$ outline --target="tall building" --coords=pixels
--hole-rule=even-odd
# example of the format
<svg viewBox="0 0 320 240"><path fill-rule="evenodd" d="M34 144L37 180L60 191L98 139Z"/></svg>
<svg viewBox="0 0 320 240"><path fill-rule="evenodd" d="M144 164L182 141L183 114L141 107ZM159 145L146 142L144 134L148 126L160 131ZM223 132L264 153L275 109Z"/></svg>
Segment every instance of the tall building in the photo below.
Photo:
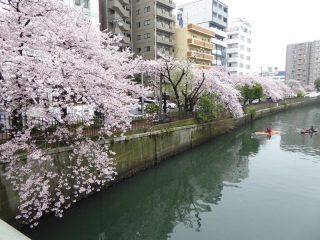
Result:
<svg viewBox="0 0 320 240"><path fill-rule="evenodd" d="M102 31L107 30L120 35L123 37L123 42L126 46L130 46L131 40L131 13L130 15L131 4L130 0L63 0L65 4L71 7L82 7L85 16L87 16L91 21L94 27L96 27Z"/></svg>
<svg viewBox="0 0 320 240"><path fill-rule="evenodd" d="M137 54L142 56L147 59L157 59L159 52L163 51L171 55L173 54L175 25L175 17L172 12L175 7L175 3L171 0L132 0L132 34L133 51Z"/></svg>
<svg viewBox="0 0 320 240"><path fill-rule="evenodd" d="M177 59L190 60L196 64L200 67L208 67L212 66L212 63L214 59L212 52L214 49L214 44L211 43L211 41L214 36L214 32L207 29L194 24L189 24L182 28L176 29L175 36L175 56Z"/></svg>
<svg viewBox="0 0 320 240"><path fill-rule="evenodd" d="M316 40L318 41L300 43L296 44L291 44L287 46L286 61L286 80L290 79L294 79L300 81L304 84L308 84L312 83L320 77L320 40Z"/></svg>
<svg viewBox="0 0 320 240"><path fill-rule="evenodd" d="M177 20L180 27L184 27L190 23L196 24L202 27L207 28L214 32L215 34L214 38L212 38L212 43L215 44L215 48L212 50L212 54L215 56L212 64L226 66L226 44L224 40L227 36L225 31L228 25L228 6L220 1L216 0L199 0L184 5L178 6Z"/></svg>
<svg viewBox="0 0 320 240"><path fill-rule="evenodd" d="M112 32L123 37L123 43L127 46L131 46L131 18L131 0L93 0L100 2L100 14L101 30L107 30Z"/></svg>
<svg viewBox="0 0 320 240"><path fill-rule="evenodd" d="M91 21L94 27L99 27L100 21L100 8L99 6L100 4L98 0L63 0L64 3L71 7L83 7L84 15L88 17Z"/></svg>
<svg viewBox="0 0 320 240"><path fill-rule="evenodd" d="M226 44L227 42L228 71L232 74L252 74L251 57L251 53L252 33L251 24L243 18L240 18L231 23L227 29L227 37Z"/></svg>

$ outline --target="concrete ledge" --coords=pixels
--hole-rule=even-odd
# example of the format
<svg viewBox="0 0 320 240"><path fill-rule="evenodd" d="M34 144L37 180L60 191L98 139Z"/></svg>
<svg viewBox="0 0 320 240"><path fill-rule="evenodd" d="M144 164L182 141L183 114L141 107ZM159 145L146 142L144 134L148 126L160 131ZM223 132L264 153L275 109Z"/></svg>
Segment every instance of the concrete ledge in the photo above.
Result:
<svg viewBox="0 0 320 240"><path fill-rule="evenodd" d="M0 240L31 240L31 239L27 237L14 228L9 225L5 222L0 219Z"/></svg>

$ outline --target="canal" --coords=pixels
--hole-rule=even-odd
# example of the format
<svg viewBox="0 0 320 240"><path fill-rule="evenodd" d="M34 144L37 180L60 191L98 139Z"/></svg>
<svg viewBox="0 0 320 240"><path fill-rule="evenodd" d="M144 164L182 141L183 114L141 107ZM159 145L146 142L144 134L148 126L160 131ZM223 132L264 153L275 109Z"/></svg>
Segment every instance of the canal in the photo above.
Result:
<svg viewBox="0 0 320 240"><path fill-rule="evenodd" d="M268 240L272 239L291 240L320 240L320 135L300 135L299 128L313 126L320 128L320 109L314 106L296 109L262 119L216 139L208 143L179 155L151 169L80 202L66 212L63 218L48 217L42 220L36 229L21 229L25 234L34 240L166 240L206 240L210 239L221 240ZM251 138L251 133L262 130L270 126L281 133L270 138Z"/></svg>

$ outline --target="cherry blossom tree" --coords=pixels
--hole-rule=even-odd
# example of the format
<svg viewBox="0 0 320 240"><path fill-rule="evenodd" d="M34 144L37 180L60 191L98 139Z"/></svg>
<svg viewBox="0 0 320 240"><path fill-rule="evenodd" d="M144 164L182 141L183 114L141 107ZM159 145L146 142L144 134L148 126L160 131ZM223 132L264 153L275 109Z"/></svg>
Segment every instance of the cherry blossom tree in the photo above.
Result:
<svg viewBox="0 0 320 240"><path fill-rule="evenodd" d="M245 85L250 86L254 86L255 84L259 84L262 86L263 92L265 95L269 97L274 101L280 100L288 97L292 97L296 95L295 94L288 85L287 86L284 82L271 79L245 75L239 75L237 76L233 76L233 79L237 88L239 89Z"/></svg>
<svg viewBox="0 0 320 240"><path fill-rule="evenodd" d="M186 111L193 111L198 100L202 94L215 93L217 97L230 111L235 116L241 116L243 113L241 105L238 103L241 96L234 83L224 68L212 67L207 69L199 68L190 61L179 61L170 56L163 55L156 61L145 61L144 71L150 74L154 74L168 81L172 89L180 111L183 109Z"/></svg>
<svg viewBox="0 0 320 240"><path fill-rule="evenodd" d="M192 71L194 67L190 61L177 61L174 57L161 53L160 54L160 58L156 60L148 60L144 62L143 67L143 71L150 75L159 77L159 81L153 83L153 87L159 88L160 92L162 91L162 83L165 81L170 84L178 107L179 111L182 111L183 105L181 93L181 86L184 85L185 80L189 78L192 74Z"/></svg>
<svg viewBox="0 0 320 240"><path fill-rule="evenodd" d="M19 216L22 222L36 225L39 218L44 214L52 213L61 217L65 209L80 198L95 191L99 191L107 182L113 179L116 174L112 154L103 142L104 136L109 136L116 130L121 132L130 127L130 113L135 103L134 97L141 95L143 90L132 82L133 75L139 73L140 58L133 59L131 52L127 49L119 49L119 38L93 29L91 24L79 11L70 9L60 1L54 0L0 0L0 108L5 110L12 119L12 138L0 144L0 163L5 165L5 176L12 184L14 189L20 196ZM99 132L100 136L96 142L86 137L83 126L74 125L75 116L69 115L67 109L80 103L88 106L99 114L103 120L103 125ZM72 153L62 162L56 162L44 146L55 146L59 143L70 147ZM84 126L92 124L92 117L83 117ZM33 118L32 112L41 117L41 124ZM53 128L48 121L54 121L58 124Z"/></svg>
<svg viewBox="0 0 320 240"><path fill-rule="evenodd" d="M214 93L220 101L230 112L234 117L239 117L243 115L243 110L241 104L240 105L241 93L236 88L234 83L232 79L225 69L221 67L213 67L208 69L199 69L195 70L198 82L203 82L203 89L202 91L210 93Z"/></svg>
<svg viewBox="0 0 320 240"><path fill-rule="evenodd" d="M291 90L295 95L300 94L305 94L306 90L302 85L300 81L291 79L290 79L285 82L285 84L289 86Z"/></svg>

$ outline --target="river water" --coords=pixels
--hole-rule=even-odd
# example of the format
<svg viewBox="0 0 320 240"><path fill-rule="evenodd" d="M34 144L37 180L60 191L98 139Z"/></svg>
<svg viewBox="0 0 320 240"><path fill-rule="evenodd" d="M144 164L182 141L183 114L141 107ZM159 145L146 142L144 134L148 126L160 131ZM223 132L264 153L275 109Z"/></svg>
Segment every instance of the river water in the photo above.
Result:
<svg viewBox="0 0 320 240"><path fill-rule="evenodd" d="M179 155L151 169L78 203L67 212L63 218L48 217L40 222L39 226L34 229L24 228L23 232L34 240L141 240L195 240L302 240L320 240L320 135L299 135L299 129L313 125L320 128L320 108L313 106L289 111L265 118L239 129L232 133L219 137L208 143ZM280 135L273 136L269 139L265 137L251 138L251 132L264 130L267 126L280 131Z"/></svg>

